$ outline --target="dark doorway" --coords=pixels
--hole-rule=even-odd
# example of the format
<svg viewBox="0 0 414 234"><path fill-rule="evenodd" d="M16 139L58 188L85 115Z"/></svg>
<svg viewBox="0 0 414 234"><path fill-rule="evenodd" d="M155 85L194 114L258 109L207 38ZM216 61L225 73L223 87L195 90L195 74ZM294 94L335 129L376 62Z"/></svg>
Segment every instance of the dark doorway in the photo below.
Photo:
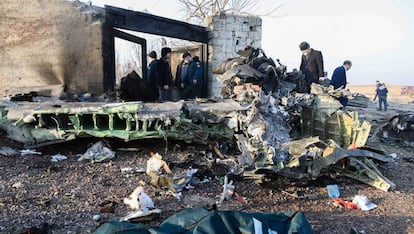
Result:
<svg viewBox="0 0 414 234"><path fill-rule="evenodd" d="M104 81L103 79L104 90L107 95L114 97L115 93L116 78L115 57L115 38L119 38L139 44L141 47L142 73L144 79L146 75L147 63L146 52L147 54L147 47L145 39L124 32L119 30L128 30L162 36L164 36L207 44L208 42L208 31L203 27L186 23L186 22L179 21L153 15L124 9L111 6L105 6L105 21L103 25L103 51ZM207 47L203 46L201 59L205 67L204 71L207 71L207 57Z"/></svg>

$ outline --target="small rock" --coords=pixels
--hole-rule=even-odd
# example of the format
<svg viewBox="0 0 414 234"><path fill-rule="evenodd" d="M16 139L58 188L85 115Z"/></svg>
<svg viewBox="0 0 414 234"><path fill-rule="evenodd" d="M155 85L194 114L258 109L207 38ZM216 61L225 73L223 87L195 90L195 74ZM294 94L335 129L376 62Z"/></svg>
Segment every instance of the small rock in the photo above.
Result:
<svg viewBox="0 0 414 234"><path fill-rule="evenodd" d="M97 215L99 214L93 216L93 220L98 222L99 221L101 220L101 215Z"/></svg>
<svg viewBox="0 0 414 234"><path fill-rule="evenodd" d="M24 185L20 182L17 182L15 183L10 187L14 188L19 189L17 188L22 188L23 186Z"/></svg>

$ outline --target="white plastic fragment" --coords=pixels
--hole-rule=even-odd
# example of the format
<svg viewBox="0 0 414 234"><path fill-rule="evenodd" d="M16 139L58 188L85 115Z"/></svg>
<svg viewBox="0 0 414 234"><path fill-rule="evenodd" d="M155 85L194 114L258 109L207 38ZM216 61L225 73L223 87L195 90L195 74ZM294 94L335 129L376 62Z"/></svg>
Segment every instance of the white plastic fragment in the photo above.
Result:
<svg viewBox="0 0 414 234"><path fill-rule="evenodd" d="M23 187L23 184L21 182L17 182L13 184L12 183L11 187L14 188L18 189Z"/></svg>
<svg viewBox="0 0 414 234"><path fill-rule="evenodd" d="M154 209L143 209L132 211L127 213L127 215L121 218L120 221L129 221L129 220L138 218L151 215L152 214L157 214L161 213L161 209L156 208Z"/></svg>
<svg viewBox="0 0 414 234"><path fill-rule="evenodd" d="M23 155L39 155L43 154L40 152L36 152L38 151L27 149L23 149L25 150L20 150L20 154Z"/></svg>
<svg viewBox="0 0 414 234"><path fill-rule="evenodd" d="M232 185L233 181L228 182L228 178L227 175L224 177L223 192L220 198L219 203L220 204L222 204L224 200L228 200L233 196L234 192L234 185Z"/></svg>
<svg viewBox="0 0 414 234"><path fill-rule="evenodd" d="M124 203L128 205L133 209L136 210L148 208L155 208L154 203L150 197L145 193L143 187L141 186L139 186L134 189L134 190L129 196L128 198L124 198Z"/></svg>
<svg viewBox="0 0 414 234"><path fill-rule="evenodd" d="M388 155L390 156L394 159L398 158L398 157L397 153L392 153Z"/></svg>
<svg viewBox="0 0 414 234"><path fill-rule="evenodd" d="M96 221L100 221L101 219L101 215L97 214L93 216L93 220Z"/></svg>
<svg viewBox="0 0 414 234"><path fill-rule="evenodd" d="M51 160L52 162L56 162L64 160L68 159L67 158L67 156L60 154L56 154L51 156Z"/></svg>
<svg viewBox="0 0 414 234"><path fill-rule="evenodd" d="M144 167L124 167L126 168L122 168L120 169L122 173L144 173L146 172L146 168Z"/></svg>
<svg viewBox="0 0 414 234"><path fill-rule="evenodd" d="M355 196L352 202L356 204L360 209L364 211L368 211L373 209L377 207L377 205L371 202L366 196L356 195Z"/></svg>

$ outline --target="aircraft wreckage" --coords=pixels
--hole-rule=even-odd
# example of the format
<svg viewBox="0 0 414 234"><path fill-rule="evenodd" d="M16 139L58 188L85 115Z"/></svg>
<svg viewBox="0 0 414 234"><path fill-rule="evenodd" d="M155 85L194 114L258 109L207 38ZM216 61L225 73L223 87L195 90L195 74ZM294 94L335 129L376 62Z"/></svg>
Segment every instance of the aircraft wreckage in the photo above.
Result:
<svg viewBox="0 0 414 234"><path fill-rule="evenodd" d="M344 95L350 95L345 90L313 84L311 94L300 93L303 89L303 77L300 72L286 72L286 67L266 56L261 49L248 48L244 51L239 51L240 57L225 61L214 71L221 74L218 78L224 85L221 99L197 99L193 101L187 101L156 103L131 102L115 103L66 103L52 104L42 103L41 107L33 108L30 113L15 121L8 118L8 111L21 107L17 105L0 105L0 127L7 132L9 138L24 143L28 148L68 141L80 137L117 138L127 141L149 138L172 139L203 144L223 144L227 142L235 142L239 150L238 155L230 155L217 150L218 159L225 164L232 173L260 181L269 173L275 173L295 179L314 179L324 172L331 172L358 180L385 191L394 189L395 185L380 173L376 166L377 162L389 162L393 159L378 152L364 148L371 126L367 121L360 121L358 113L342 110L341 105L335 98Z"/></svg>

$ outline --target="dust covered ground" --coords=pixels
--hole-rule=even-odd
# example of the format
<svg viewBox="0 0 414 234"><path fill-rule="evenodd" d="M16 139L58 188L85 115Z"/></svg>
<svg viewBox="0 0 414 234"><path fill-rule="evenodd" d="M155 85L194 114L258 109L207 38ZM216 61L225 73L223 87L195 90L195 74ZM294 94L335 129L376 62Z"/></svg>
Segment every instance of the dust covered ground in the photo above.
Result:
<svg viewBox="0 0 414 234"><path fill-rule="evenodd" d="M188 190L183 190L181 201L165 190L157 190L148 185L150 180L144 173L129 174L120 172L122 168L144 166L151 151L159 152L169 164L174 173L178 174L209 154L210 150L205 146L186 144L182 142L168 142L168 150L165 155L165 142L161 140L141 141L126 145L118 142L110 142L112 149L116 151L116 156L113 160L102 163L91 163L87 161L78 161L78 154L84 153L90 145L99 139L84 139L66 143L44 147L37 149L43 155L32 155L7 157L0 155L0 233L36 233L33 227L42 227L45 233L89 233L94 231L98 225L106 221L118 220L128 212L129 208L121 202L142 182L146 183L145 190L162 212L159 218L151 220L147 225L157 225L173 214L185 208L212 204L218 201L221 194L224 171L218 168L214 171L208 171L201 168L196 176L205 181ZM381 142L373 135L367 144L378 149L384 150L386 154L397 153L396 161L380 167L381 172L397 185L395 191L385 192L353 180L326 173L314 181L302 181L290 180L284 177L276 177L266 183L259 185L250 180L234 180L235 192L244 197L245 201L232 199L219 206L219 210L235 210L249 212L265 212L300 211L304 213L313 227L314 233L349 233L353 227L368 233L414 233L414 148ZM326 189L326 184L340 184L342 199L351 200L356 195L365 195L379 207L370 211L350 210L336 206L328 196ZM361 115L372 122L374 131L386 123L392 115L404 110L413 110L414 104L408 104L409 100L405 99L399 103L391 102L387 113L376 111L376 103L371 102L368 109L358 109ZM6 138L4 132L0 132L0 147L6 146L18 149L23 149L21 145ZM106 201L117 202L114 213L100 213L100 204ZM51 162L51 155L63 154L69 158L58 162ZM302 194L313 195L309 199L298 198L290 194ZM101 221L92 220L95 214L101 215Z"/></svg>

